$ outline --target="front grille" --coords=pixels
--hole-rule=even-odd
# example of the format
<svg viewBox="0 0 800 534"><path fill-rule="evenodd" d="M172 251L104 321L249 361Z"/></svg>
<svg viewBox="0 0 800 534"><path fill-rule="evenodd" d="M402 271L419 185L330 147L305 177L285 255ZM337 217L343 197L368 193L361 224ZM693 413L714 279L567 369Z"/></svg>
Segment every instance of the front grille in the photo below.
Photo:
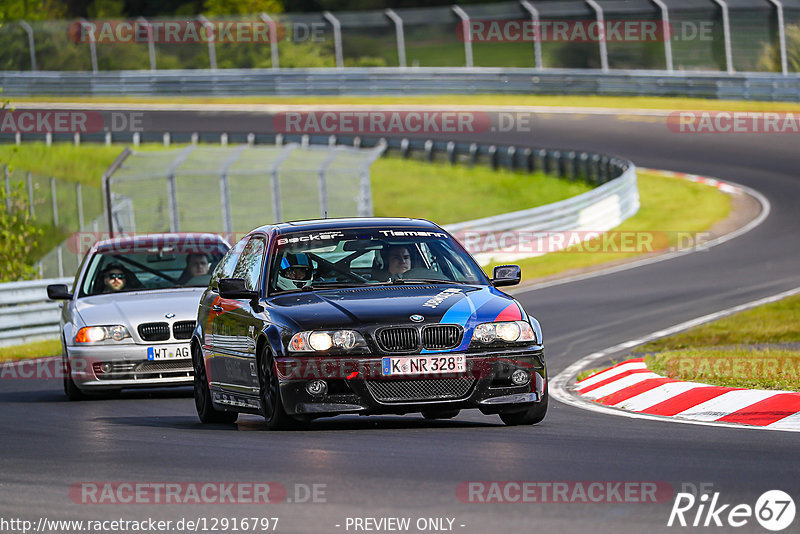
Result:
<svg viewBox="0 0 800 534"><path fill-rule="evenodd" d="M101 369L102 362L95 362L93 365L96 376L100 380L130 380L177 377L191 377L193 373L192 363L190 359L179 359L181 360L135 362L125 361L105 362L111 365L111 369L104 373Z"/></svg>
<svg viewBox="0 0 800 534"><path fill-rule="evenodd" d="M157 322L155 323L143 323L138 326L138 332L141 338L145 341L162 341L170 339L170 331L168 323L164 322Z"/></svg>
<svg viewBox="0 0 800 534"><path fill-rule="evenodd" d="M385 328L377 332L377 340L382 350L389 352L413 351L419 349L419 334L416 328L410 327L399 327L395 328Z"/></svg>
<svg viewBox="0 0 800 534"><path fill-rule="evenodd" d="M426 349L449 349L457 347L460 344L462 335L462 328L456 325L431 325L423 328L422 333L422 346Z"/></svg>
<svg viewBox="0 0 800 534"><path fill-rule="evenodd" d="M474 377L460 377L457 378L421 379L413 380L367 380L366 384L370 392L376 400L383 402L404 402L464 399L470 392L475 382Z"/></svg>
<svg viewBox="0 0 800 534"><path fill-rule="evenodd" d="M194 330L195 326L195 321L181 321L173 324L173 337L176 339L190 339Z"/></svg>

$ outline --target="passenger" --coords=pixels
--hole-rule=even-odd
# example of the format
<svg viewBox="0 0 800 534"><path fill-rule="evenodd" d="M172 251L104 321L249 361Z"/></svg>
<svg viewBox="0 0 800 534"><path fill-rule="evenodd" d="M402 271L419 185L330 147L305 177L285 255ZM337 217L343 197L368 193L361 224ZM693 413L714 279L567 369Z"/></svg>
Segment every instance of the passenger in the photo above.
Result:
<svg viewBox="0 0 800 534"><path fill-rule="evenodd" d="M210 265L209 260L206 254L196 253L186 255L186 267L179 278L179 284L184 284L196 277L209 275Z"/></svg>

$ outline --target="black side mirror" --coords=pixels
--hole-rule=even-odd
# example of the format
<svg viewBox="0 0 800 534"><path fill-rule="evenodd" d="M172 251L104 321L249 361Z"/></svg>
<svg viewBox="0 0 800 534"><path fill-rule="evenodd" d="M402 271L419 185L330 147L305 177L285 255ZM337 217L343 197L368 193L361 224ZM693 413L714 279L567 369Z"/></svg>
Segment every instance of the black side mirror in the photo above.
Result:
<svg viewBox="0 0 800 534"><path fill-rule="evenodd" d="M494 267L493 272L492 284L496 287L518 285L521 280L521 268L517 265L502 265Z"/></svg>
<svg viewBox="0 0 800 534"><path fill-rule="evenodd" d="M226 299L242 299L253 300L259 298L259 294L257 291L246 289L245 280L240 278L223 278L219 280L219 296Z"/></svg>
<svg viewBox="0 0 800 534"><path fill-rule="evenodd" d="M47 295L49 299L54 300L70 300L73 298L73 294L69 292L68 286L65 284L52 284L47 286Z"/></svg>

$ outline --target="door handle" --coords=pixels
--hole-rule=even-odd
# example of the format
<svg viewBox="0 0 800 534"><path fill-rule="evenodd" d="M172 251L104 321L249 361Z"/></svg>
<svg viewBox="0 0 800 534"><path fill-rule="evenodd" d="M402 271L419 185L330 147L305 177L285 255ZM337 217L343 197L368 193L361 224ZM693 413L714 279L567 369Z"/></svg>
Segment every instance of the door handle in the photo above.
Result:
<svg viewBox="0 0 800 534"><path fill-rule="evenodd" d="M223 310L223 308L221 306L217 305L213 305L211 308L211 310L217 313L221 313Z"/></svg>

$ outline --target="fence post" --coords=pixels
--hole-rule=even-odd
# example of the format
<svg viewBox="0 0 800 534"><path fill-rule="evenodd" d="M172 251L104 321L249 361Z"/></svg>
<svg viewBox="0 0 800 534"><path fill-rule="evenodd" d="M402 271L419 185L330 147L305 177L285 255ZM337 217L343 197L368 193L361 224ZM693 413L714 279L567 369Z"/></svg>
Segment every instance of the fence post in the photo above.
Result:
<svg viewBox="0 0 800 534"><path fill-rule="evenodd" d="M34 201L34 197L32 179L31 173L27 171L27 183L29 202L29 211L31 218L35 217Z"/></svg>
<svg viewBox="0 0 800 534"><path fill-rule="evenodd" d="M597 21L600 28L599 35L599 48L601 63L601 68L603 72L609 71L607 45L605 32L606 32L603 10L601 6L594 0L585 0L588 5L596 12Z"/></svg>
<svg viewBox="0 0 800 534"><path fill-rule="evenodd" d="M330 12L326 10L323 14L324 18L333 26L336 67L338 68L343 68L343 56L342 45L341 26L339 20Z"/></svg>
<svg viewBox="0 0 800 534"><path fill-rule="evenodd" d="M79 227L79 231L82 231L84 227L84 217L82 195L82 185L80 182L76 184L76 197L78 216Z"/></svg>
<svg viewBox="0 0 800 534"><path fill-rule="evenodd" d="M196 17L197 20L201 22L206 29L206 35L208 39L208 50L210 66L211 70L216 70L217 66L215 46L215 30L213 25L206 17L201 14Z"/></svg>
<svg viewBox="0 0 800 534"><path fill-rule="evenodd" d="M461 23L464 29L463 33L464 41L466 65L467 68L473 68L473 58L470 25L470 19L467 13L458 5L453 5L452 9L457 16L461 19Z"/></svg>
<svg viewBox="0 0 800 534"><path fill-rule="evenodd" d="M385 13L395 25L398 59L398 65L401 67L407 67L404 35L404 30L402 18L392 9L386 9Z"/></svg>
<svg viewBox="0 0 800 534"><path fill-rule="evenodd" d="M539 11L527 0L521 0L521 5L528 11L531 16L531 19L534 25L535 32L534 44L535 68L540 69L544 68L543 67L541 37L540 29L541 31Z"/></svg>
<svg viewBox="0 0 800 534"><path fill-rule="evenodd" d="M326 172L338 155L339 150L337 148L333 148L322 162L318 170L318 185L319 203L320 217L324 219L328 217L328 198Z"/></svg>
<svg viewBox="0 0 800 534"><path fill-rule="evenodd" d="M35 48L34 33L32 28L25 20L19 21L20 26L24 29L27 34L28 38L30 57L31 71L36 71L37 67L35 53Z"/></svg>
<svg viewBox="0 0 800 534"><path fill-rule="evenodd" d="M291 153L298 145L295 143L290 143L285 146L272 164L269 171L270 175L274 222L280 222L282 219L282 209L279 176L279 169L281 164L289 157Z"/></svg>
<svg viewBox="0 0 800 534"><path fill-rule="evenodd" d="M268 26L269 28L271 56L271 65L272 69L279 69L279 54L277 32L276 24L272 18L266 13L262 12L259 16Z"/></svg>
<svg viewBox="0 0 800 534"><path fill-rule="evenodd" d="M783 4L782 4L781 0L769 0L776 7L779 35L779 43L781 59L781 68L783 75L788 75L788 62L786 42L785 24Z"/></svg>
<svg viewBox="0 0 800 534"><path fill-rule="evenodd" d="M57 253L57 261L58 277L63 279L64 275L63 254L62 245L59 244L56 249Z"/></svg>
<svg viewBox="0 0 800 534"><path fill-rule="evenodd" d="M223 164L220 170L220 188L222 213L223 229L227 235L231 235L233 231L231 206L229 186L229 178L228 176L229 170L249 145L239 145Z"/></svg>
<svg viewBox="0 0 800 534"><path fill-rule="evenodd" d="M6 203L6 209L10 214L12 204L11 202L10 179L9 175L8 166L4 164L4 180Z"/></svg>
<svg viewBox="0 0 800 534"><path fill-rule="evenodd" d="M153 71L157 70L156 61L156 56L154 44L154 38L152 26L144 17L140 17L136 21L142 23L146 27L148 43L148 51L150 67L150 70Z"/></svg>
<svg viewBox="0 0 800 534"><path fill-rule="evenodd" d="M723 26L723 33L727 72L730 74L734 72L732 53L731 38L730 28L729 11L727 3L723 0L714 0L720 7L722 12Z"/></svg>
<svg viewBox="0 0 800 534"><path fill-rule="evenodd" d="M95 26L91 23L82 18L80 24L81 28L87 27L89 32L90 55L91 59L92 69L94 73L98 72L98 68L96 48L95 30Z"/></svg>
<svg viewBox="0 0 800 534"><path fill-rule="evenodd" d="M50 177L50 182L52 202L53 224L54 228L59 226L58 204L56 194L56 181L54 177Z"/></svg>
<svg viewBox="0 0 800 534"><path fill-rule="evenodd" d="M666 67L668 72L673 72L673 61L671 41L672 31L669 21L669 17L668 6L661 0L653 0L654 3L660 8L662 17L662 31L664 38L665 55Z"/></svg>

